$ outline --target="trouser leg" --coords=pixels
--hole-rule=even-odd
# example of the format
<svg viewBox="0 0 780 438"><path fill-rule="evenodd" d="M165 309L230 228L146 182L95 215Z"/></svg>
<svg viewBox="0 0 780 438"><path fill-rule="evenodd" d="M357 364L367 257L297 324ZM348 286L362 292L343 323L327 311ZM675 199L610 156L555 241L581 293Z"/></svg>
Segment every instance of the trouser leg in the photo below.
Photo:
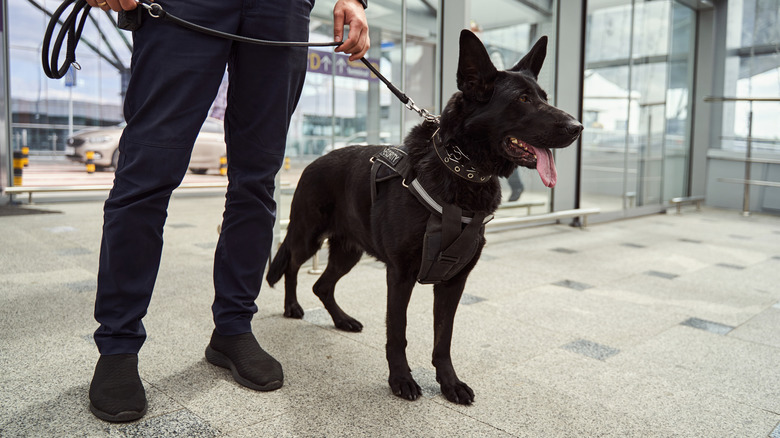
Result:
<svg viewBox="0 0 780 438"><path fill-rule="evenodd" d="M228 152L228 174L229 180L222 226L214 260L214 277L215 299L212 307L216 329L221 335L235 335L251 331L250 321L257 310L255 302L260 290L263 272L270 252L276 209L274 198L274 179L283 161L290 119L300 96L306 70L307 50L303 48L266 47L240 43L234 46L228 64L229 82L225 123ZM309 14L312 6L311 0L292 0L286 1L266 0L246 2L241 25L241 35L270 40L304 41L308 39Z"/></svg>
<svg viewBox="0 0 780 438"><path fill-rule="evenodd" d="M231 45L229 41L199 34L162 20L147 18L141 28L133 34L134 44L131 76L124 107L127 124L120 141L120 157L113 188L104 207L104 221L94 318L101 324L95 333L95 341L101 354L137 353L145 339L145 331L141 320L146 313L159 268L167 206L173 189L179 185L186 171L193 143L221 82ZM166 0L165 9L183 18L225 31L236 32L240 19L240 0Z"/></svg>

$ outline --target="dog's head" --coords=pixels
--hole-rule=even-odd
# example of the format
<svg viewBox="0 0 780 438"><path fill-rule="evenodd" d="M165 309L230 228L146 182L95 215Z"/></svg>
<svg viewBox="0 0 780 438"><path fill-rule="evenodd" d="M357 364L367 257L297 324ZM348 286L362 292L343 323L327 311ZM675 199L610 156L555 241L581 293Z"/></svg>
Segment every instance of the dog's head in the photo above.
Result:
<svg viewBox="0 0 780 438"><path fill-rule="evenodd" d="M542 37L524 57L511 69L499 72L491 62L489 54L477 36L467 30L462 30L460 38L460 54L457 75L457 85L461 93L457 93L442 114L442 128L447 124L452 128L447 134L453 139L458 137L467 139L470 156L491 169L484 169L500 176L509 176L517 165L537 170L545 186L553 187L558 179L551 149L569 146L579 137L583 127L573 116L548 104L546 92L536 82L546 55L547 37Z"/></svg>

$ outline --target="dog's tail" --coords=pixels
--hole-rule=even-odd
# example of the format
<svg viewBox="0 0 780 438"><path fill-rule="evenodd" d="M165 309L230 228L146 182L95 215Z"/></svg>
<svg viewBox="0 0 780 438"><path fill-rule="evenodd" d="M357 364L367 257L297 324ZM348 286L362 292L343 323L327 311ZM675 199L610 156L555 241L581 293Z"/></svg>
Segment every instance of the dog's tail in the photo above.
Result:
<svg viewBox="0 0 780 438"><path fill-rule="evenodd" d="M272 288L282 277L287 269L291 255L286 239L282 243L271 263L266 276L266 280Z"/></svg>

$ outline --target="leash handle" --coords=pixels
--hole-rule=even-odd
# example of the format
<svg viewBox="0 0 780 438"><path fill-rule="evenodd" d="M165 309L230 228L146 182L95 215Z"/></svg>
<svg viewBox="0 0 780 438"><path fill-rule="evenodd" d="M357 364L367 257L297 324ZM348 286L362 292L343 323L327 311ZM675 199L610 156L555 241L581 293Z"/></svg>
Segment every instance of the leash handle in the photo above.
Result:
<svg viewBox="0 0 780 438"><path fill-rule="evenodd" d="M78 70L80 66L76 61L75 52L91 7L85 0L65 0L52 15L45 32L41 51L43 69L46 76L52 79L59 79L65 76L71 65ZM63 41L67 37L65 60L62 66L57 66ZM58 23L61 23L63 28L58 35L52 47L51 42L54 30ZM73 10L63 22L59 19L71 4L73 4Z"/></svg>

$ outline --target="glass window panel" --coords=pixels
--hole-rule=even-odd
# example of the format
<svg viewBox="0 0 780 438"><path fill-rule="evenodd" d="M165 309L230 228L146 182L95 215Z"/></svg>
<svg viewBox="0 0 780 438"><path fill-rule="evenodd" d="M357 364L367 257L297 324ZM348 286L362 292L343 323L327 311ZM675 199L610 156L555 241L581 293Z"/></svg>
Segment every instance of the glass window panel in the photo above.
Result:
<svg viewBox="0 0 780 438"><path fill-rule="evenodd" d="M728 3L728 50L724 68L724 96L746 98L780 98L780 28L780 4L776 1L754 0L737 0ZM752 104L743 101L720 103L723 113L723 121L721 133L721 141L713 147L742 154L746 152L750 115L752 107L752 133L754 150L758 152L780 154L780 102L756 102Z"/></svg>
<svg viewBox="0 0 780 438"><path fill-rule="evenodd" d="M635 8L634 20L633 53L634 58L662 55L667 54L669 49L668 45L670 25L670 15L669 10L670 6L670 2L666 1L657 1L653 2L637 2Z"/></svg>
<svg viewBox="0 0 780 438"><path fill-rule="evenodd" d="M630 53L631 29L631 18L632 10L630 1L624 1L622 5L604 7L599 4L602 2L589 2L586 30L586 38L585 55L586 63L593 63L603 61L628 58Z"/></svg>
<svg viewBox="0 0 780 438"><path fill-rule="evenodd" d="M597 206L606 211L621 211L645 205L660 205L673 194L683 194L687 183L687 160L690 141L689 101L693 64L692 38L695 33L695 12L673 1L635 2L628 1L619 3L598 0L588 6L587 35L586 62L583 106L586 128L583 134L582 182L581 205L585 207ZM613 41L618 34L627 43Z"/></svg>

